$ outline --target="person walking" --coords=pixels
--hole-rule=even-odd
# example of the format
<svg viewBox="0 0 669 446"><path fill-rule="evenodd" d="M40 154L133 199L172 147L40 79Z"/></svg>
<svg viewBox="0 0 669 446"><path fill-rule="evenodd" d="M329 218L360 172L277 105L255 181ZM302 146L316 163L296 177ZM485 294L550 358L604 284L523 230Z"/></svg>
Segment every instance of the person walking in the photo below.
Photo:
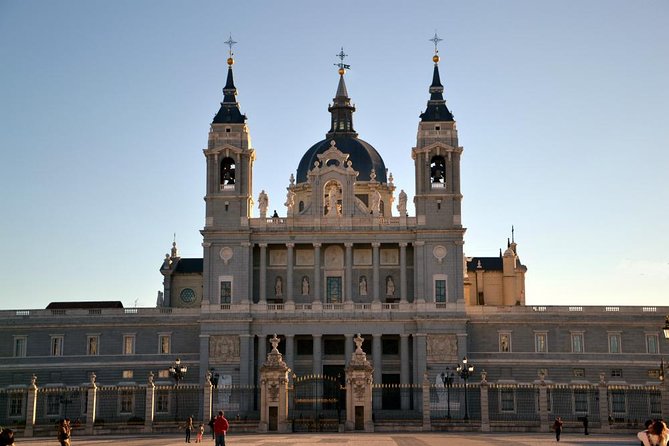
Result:
<svg viewBox="0 0 669 446"><path fill-rule="evenodd" d="M190 444L191 434L194 427L193 424L193 416L189 416L186 422L185 431L185 442Z"/></svg>
<svg viewBox="0 0 669 446"><path fill-rule="evenodd" d="M559 443L562 430L563 424L561 417L557 416L553 424L553 430L555 431L556 441Z"/></svg>
<svg viewBox="0 0 669 446"><path fill-rule="evenodd" d="M215 441L215 446L225 446L225 437L229 428L229 424L228 420L224 416L224 411L220 410L214 422L214 430L216 438Z"/></svg>
<svg viewBox="0 0 669 446"><path fill-rule="evenodd" d="M57 434L57 438L61 446L70 446L71 439L71 435L70 420L67 418L60 420L58 425Z"/></svg>
<svg viewBox="0 0 669 446"><path fill-rule="evenodd" d="M587 414L582 418L582 421L584 429L584 435L589 435L588 427L589 425L589 420Z"/></svg>

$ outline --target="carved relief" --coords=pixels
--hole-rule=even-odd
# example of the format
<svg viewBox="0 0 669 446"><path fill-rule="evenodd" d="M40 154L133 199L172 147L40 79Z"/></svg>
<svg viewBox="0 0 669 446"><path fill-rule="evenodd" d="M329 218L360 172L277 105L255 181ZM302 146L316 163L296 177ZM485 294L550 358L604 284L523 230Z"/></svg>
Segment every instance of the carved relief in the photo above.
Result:
<svg viewBox="0 0 669 446"><path fill-rule="evenodd" d="M325 251L324 260L325 258L325 267L331 269L335 268L339 269L343 268L344 264L344 254L342 248L338 246L329 246Z"/></svg>
<svg viewBox="0 0 669 446"><path fill-rule="evenodd" d="M229 261L233 256L233 252L232 248L228 247L222 247L219 253L220 258L225 262L223 263L227 265Z"/></svg>
<svg viewBox="0 0 669 446"><path fill-rule="evenodd" d="M399 265L399 250L392 248L390 249L380 249L380 265Z"/></svg>
<svg viewBox="0 0 669 446"><path fill-rule="evenodd" d="M353 253L354 261L354 265L372 265L372 249L354 249Z"/></svg>
<svg viewBox="0 0 669 446"><path fill-rule="evenodd" d="M283 266L287 265L287 251L284 249L273 249L269 251L270 265L273 266Z"/></svg>
<svg viewBox="0 0 669 446"><path fill-rule="evenodd" d="M239 343L239 337L234 335L218 335L216 336L210 336L209 350L210 360L216 362L234 362L239 361L240 356Z"/></svg>
<svg viewBox="0 0 669 446"><path fill-rule="evenodd" d="M296 265L301 266L310 266L314 264L314 254L313 250L301 249L296 249L295 253Z"/></svg>
<svg viewBox="0 0 669 446"><path fill-rule="evenodd" d="M427 353L428 361L458 361L457 342L457 336L454 334L446 334L442 335L427 335Z"/></svg>

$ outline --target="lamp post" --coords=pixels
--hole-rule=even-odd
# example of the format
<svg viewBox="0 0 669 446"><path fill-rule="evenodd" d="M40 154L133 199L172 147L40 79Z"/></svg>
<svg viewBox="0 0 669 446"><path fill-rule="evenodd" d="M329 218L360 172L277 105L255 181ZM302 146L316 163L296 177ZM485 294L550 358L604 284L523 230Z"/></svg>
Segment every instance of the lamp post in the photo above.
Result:
<svg viewBox="0 0 669 446"><path fill-rule="evenodd" d="M447 368L447 371L441 374L442 381L447 388L447 419L449 420L451 419L450 408L450 390L453 384L454 380L454 375L450 368Z"/></svg>
<svg viewBox="0 0 669 446"><path fill-rule="evenodd" d="M472 375L474 371L474 366L468 363L466 355L463 359L461 364L459 364L456 370L460 377L464 380L465 402L465 414L463 420L468 421L469 420L468 407L467 384L467 381Z"/></svg>
<svg viewBox="0 0 669 446"><path fill-rule="evenodd" d="M170 376L174 379L175 383L175 399L176 403L175 418L178 419L178 412L179 408L178 399L178 386L180 381L184 379L187 372L187 367L181 365L180 358L176 358L174 363L168 370Z"/></svg>

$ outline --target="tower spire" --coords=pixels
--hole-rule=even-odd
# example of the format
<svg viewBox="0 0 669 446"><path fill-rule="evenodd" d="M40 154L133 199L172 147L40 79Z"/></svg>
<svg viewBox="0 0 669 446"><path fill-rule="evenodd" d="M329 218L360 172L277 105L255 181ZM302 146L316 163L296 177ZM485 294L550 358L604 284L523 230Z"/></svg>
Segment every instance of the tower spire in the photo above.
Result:
<svg viewBox="0 0 669 446"><path fill-rule="evenodd" d="M350 100L344 79L344 75L347 69L350 69L350 65L344 63L344 58L348 56L344 51L342 46L340 52L336 55L341 61L333 65L339 67L338 72L340 77L335 97L332 105L327 108L331 115L331 128L327 135L329 137L338 134L347 133L357 135L353 128L352 115L355 109Z"/></svg>
<svg viewBox="0 0 669 446"><path fill-rule="evenodd" d="M226 83L223 89L224 98L220 108L212 123L244 123L247 117L241 113L239 109L239 105L236 100L237 91L234 83L232 67L234 61L232 48L237 42L232 39L231 34L229 38L225 43L229 48L227 61L228 69Z"/></svg>
<svg viewBox="0 0 669 446"><path fill-rule="evenodd" d="M438 43L443 40L435 33L433 38L428 40L434 43L434 54L432 59L434 63L433 78L429 89L430 97L425 112L420 115L421 121L454 121L453 116L446 106L446 102L443 97L443 92L444 88L440 80L438 65L440 58L438 54Z"/></svg>

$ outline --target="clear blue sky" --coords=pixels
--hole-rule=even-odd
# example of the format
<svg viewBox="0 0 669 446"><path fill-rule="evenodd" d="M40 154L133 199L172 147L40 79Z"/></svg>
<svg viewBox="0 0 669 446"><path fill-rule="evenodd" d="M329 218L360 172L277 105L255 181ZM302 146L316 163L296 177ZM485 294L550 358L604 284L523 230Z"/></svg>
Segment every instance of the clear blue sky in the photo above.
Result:
<svg viewBox="0 0 669 446"><path fill-rule="evenodd" d="M519 255L527 267L527 300L529 304L666 305L669 292L669 170L667 108L669 101L669 2L604 0L547 2L529 1L247 1L0 1L0 284L0 308L41 308L56 300L121 300L127 306L153 306L163 280L158 270L175 232L182 257L200 257L204 207L204 156L208 127L222 99L229 33L239 42L235 48L235 79L256 152L254 198L263 189L269 192L270 207L284 213L285 188L303 153L329 129L328 105L337 89L336 54L342 45L353 68L347 74L348 91L358 110L354 116L356 130L381 153L399 188L413 196L412 152L420 113L425 108L432 71L432 34L440 34L441 73L448 105L455 115L464 152L462 160L463 222L467 228L465 250L468 256L497 256L515 224Z"/></svg>

